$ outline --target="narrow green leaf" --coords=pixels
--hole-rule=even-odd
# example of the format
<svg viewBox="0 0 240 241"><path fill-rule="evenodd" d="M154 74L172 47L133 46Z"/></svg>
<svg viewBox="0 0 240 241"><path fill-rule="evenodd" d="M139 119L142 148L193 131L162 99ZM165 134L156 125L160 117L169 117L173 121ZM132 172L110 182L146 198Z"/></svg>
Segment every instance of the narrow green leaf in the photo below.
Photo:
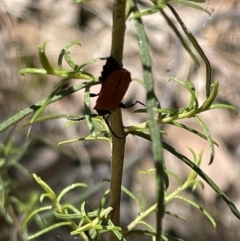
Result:
<svg viewBox="0 0 240 241"><path fill-rule="evenodd" d="M171 76L170 81L172 80L177 82L184 86L190 93L191 94L191 98L187 108L184 109L188 109L190 111L194 109L195 112L198 108L198 101L197 97L195 93L195 87L193 83L189 81L187 81L185 82L177 78L173 77L172 78Z"/></svg>
<svg viewBox="0 0 240 241"><path fill-rule="evenodd" d="M216 98L218 91L219 86L219 82L217 81L216 81L211 85L212 89L212 90L209 96L198 110L199 113L205 111L209 110L210 107Z"/></svg>
<svg viewBox="0 0 240 241"><path fill-rule="evenodd" d="M42 67L46 70L48 74L53 74L54 76L55 72L55 71L47 57L45 51L46 46L47 42L45 42L41 45L40 45L38 49L39 49L39 57Z"/></svg>
<svg viewBox="0 0 240 241"><path fill-rule="evenodd" d="M68 212L65 213L68 213L70 211L76 214L80 214L80 212L78 208L77 208L73 205L69 203L65 203L67 204L63 204L61 205L62 209L63 210Z"/></svg>
<svg viewBox="0 0 240 241"><path fill-rule="evenodd" d="M214 142L211 136L211 134L206 125L198 116L193 117L196 119L202 128L204 132L211 149L211 154L210 158L209 165L212 164L213 161L215 156L215 151Z"/></svg>
<svg viewBox="0 0 240 241"><path fill-rule="evenodd" d="M24 68L26 69L21 69L20 71L20 75L24 75L23 76L27 74L37 74L46 75L47 73L48 72L44 69L30 68Z"/></svg>
<svg viewBox="0 0 240 241"><path fill-rule="evenodd" d="M116 229L112 229L112 230L114 234L118 239L120 241L127 241L123 235L121 231L121 228L120 227L116 227L110 219L107 220L109 226L113 227Z"/></svg>
<svg viewBox="0 0 240 241"><path fill-rule="evenodd" d="M104 194L102 198L99 206L98 209L97 214L97 216L100 220L100 216L102 209L103 209L108 197L109 197L110 190L107 190Z"/></svg>
<svg viewBox="0 0 240 241"><path fill-rule="evenodd" d="M214 182L208 175L204 172L194 163L185 156L180 153L177 151L171 146L164 142L163 143L163 147L168 151L178 158L195 171L199 176L203 178L203 179L224 201L228 206L234 215L239 219L240 219L240 213L234 204L228 197ZM147 139L150 137L146 136L146 140Z"/></svg>
<svg viewBox="0 0 240 241"><path fill-rule="evenodd" d="M150 15L155 13L164 8L166 5L165 3L161 3L163 4L155 5L153 8L139 12L134 12L133 17L130 17L134 19L135 19Z"/></svg>
<svg viewBox="0 0 240 241"><path fill-rule="evenodd" d="M198 166L200 166L202 158L202 156L203 152L201 152L197 157L193 150L189 147L188 148L193 156L194 160L194 163ZM190 174L188 176L188 182L191 182L189 183L193 182L194 189L195 189L197 185L196 183L197 173L193 170L191 170Z"/></svg>
<svg viewBox="0 0 240 241"><path fill-rule="evenodd" d="M25 226L26 228L27 223L29 223L30 219L32 219L35 215L40 213L41 212L49 210L53 209L52 208L52 206L46 206L44 207L38 208L34 210L34 211L29 214L25 220L22 225L24 230Z"/></svg>
<svg viewBox="0 0 240 241"><path fill-rule="evenodd" d="M46 228L28 237L28 240L31 240L36 238L50 231L63 226L70 226L71 224L71 222L59 222L61 223L57 223Z"/></svg>
<svg viewBox="0 0 240 241"><path fill-rule="evenodd" d="M125 193L137 203L140 208L140 212L143 212L146 206L146 201L145 197L143 200L141 200L129 190L125 187L123 186L121 186L122 191Z"/></svg>
<svg viewBox="0 0 240 241"><path fill-rule="evenodd" d="M121 188L124 193L125 193L131 198L139 204L139 200L138 199L132 192L122 185Z"/></svg>
<svg viewBox="0 0 240 241"><path fill-rule="evenodd" d="M166 233L165 232L162 236L162 239L165 241L185 241L183 239L175 237Z"/></svg>
<svg viewBox="0 0 240 241"><path fill-rule="evenodd" d="M199 61L196 56L193 52L189 45L182 36L178 29L176 27L173 22L169 17L164 10L161 10L161 12L167 23L173 31L178 38L180 42L185 49L191 57L197 66L200 67L200 65Z"/></svg>
<svg viewBox="0 0 240 241"><path fill-rule="evenodd" d="M169 4L167 4L167 5L172 12L175 17L181 26L184 32L188 38L205 63L206 67L206 96L209 97L210 93L210 89L212 78L212 72L211 65L209 61L201 47L198 43L193 34L189 31L180 17L174 8Z"/></svg>
<svg viewBox="0 0 240 241"><path fill-rule="evenodd" d="M140 170L139 173L142 174L149 176L153 178L156 178L155 172L156 174L156 169L154 168L149 168L151 169L144 170Z"/></svg>
<svg viewBox="0 0 240 241"><path fill-rule="evenodd" d="M47 99L43 99L43 100L27 108L22 110L7 120L0 124L0 133L3 132L26 117L39 109L45 104ZM51 103L55 102L63 98L84 88L85 88L86 83L81 83L76 85L60 91L51 99Z"/></svg>
<svg viewBox="0 0 240 241"><path fill-rule="evenodd" d="M47 115L39 117L36 119L34 121L34 124L39 123L47 121L52 120L63 118L67 119L69 115L63 114L57 114L55 115ZM33 123L29 122L26 122L23 126L23 127L28 126L33 124Z"/></svg>
<svg viewBox="0 0 240 241"><path fill-rule="evenodd" d="M66 213L68 214L59 213L55 211L54 214L57 217L55 218L68 220L73 219L80 219L84 216L77 210L76 211L78 212L74 213ZM92 218L96 218L97 216L97 211L93 211L95 212L89 212L87 213L88 217ZM66 208L62 206L63 210L64 209Z"/></svg>
<svg viewBox="0 0 240 241"><path fill-rule="evenodd" d="M162 142L158 124L157 120L155 118L155 114L154 110L159 102L154 92L154 80L152 72L151 59L150 57L148 40L141 18L134 19L134 21L137 34L142 64L144 80L145 84L146 84L147 102L146 104L149 123L149 129L151 136L153 156L156 168L157 188L157 198L158 208L156 214L157 226L156 231L157 229L156 239L160 240L161 235L162 231L162 220L164 213L164 188L165 190L164 180L168 180L167 174L163 156ZM130 0L131 8L134 14L139 14L139 10L137 6L137 0ZM168 181L166 183L168 186Z"/></svg>
<svg viewBox="0 0 240 241"><path fill-rule="evenodd" d="M87 136L89 137L81 138L77 138L64 141L58 143L58 146L66 144L70 144L76 142L82 141L86 141L101 140L111 142L111 140L109 138L105 137L92 137L92 135Z"/></svg>
<svg viewBox="0 0 240 241"><path fill-rule="evenodd" d="M61 200L64 195L70 191L78 187L88 187L88 185L84 183L76 183L72 184L69 186L63 189L60 194L59 194L57 198L57 202L60 203Z"/></svg>
<svg viewBox="0 0 240 241"><path fill-rule="evenodd" d="M83 218L87 223L91 223L92 221L88 216L86 211L85 210L85 206L86 202L83 202L81 205L81 206L80 210Z"/></svg>
<svg viewBox="0 0 240 241"><path fill-rule="evenodd" d="M65 59L68 64L72 69L76 70L77 68L78 67L70 57L68 54L69 47L70 49L73 45L77 45L81 46L81 43L78 41L72 41L66 45L61 51L58 59L58 66L60 70L64 69L62 67L62 63L64 56L65 58Z"/></svg>
<svg viewBox="0 0 240 241"><path fill-rule="evenodd" d="M68 78L61 80L57 85L54 90L39 109L36 111L30 122L32 124L34 123L37 118L38 120L38 118L44 110L51 102L53 98L65 84L69 82L70 79Z"/></svg>
<svg viewBox="0 0 240 241"><path fill-rule="evenodd" d="M46 193L53 202L55 202L56 198L56 194L55 193L50 186L39 177L34 173L33 172L33 177L38 184L44 189Z"/></svg>
<svg viewBox="0 0 240 241"><path fill-rule="evenodd" d="M207 140L207 139L206 135L203 134L195 129L191 128L192 127L186 126L186 125L176 121L171 122L167 123L175 126L178 127L185 129L190 132L206 140ZM218 143L213 140L214 144L214 145L219 146Z"/></svg>
<svg viewBox="0 0 240 241"><path fill-rule="evenodd" d="M209 107L209 111L211 109L226 109L234 111L237 116L238 112L238 109L234 106L226 104L216 103L217 104L213 104Z"/></svg>
<svg viewBox="0 0 240 241"><path fill-rule="evenodd" d="M78 213L78 214L75 213L71 214L73 213L70 214L66 213L68 214L63 213L62 215L62 213L58 213L56 210L54 213L54 216L58 219L69 220L74 219L78 219L82 218L82 214Z"/></svg>
<svg viewBox="0 0 240 241"><path fill-rule="evenodd" d="M199 5L192 3L190 3L190 0L171 0L171 1L182 4L183 5L193 8L197 10L198 10L202 11L206 13L210 16L212 15L212 11L211 11L207 8L202 7ZM198 0L191 0L191 2L198 2L202 3L206 1Z"/></svg>
<svg viewBox="0 0 240 241"><path fill-rule="evenodd" d="M185 222L186 218L180 215L173 213L169 211L165 211L165 215L166 214L170 216L178 219L183 220L184 220Z"/></svg>
<svg viewBox="0 0 240 241"><path fill-rule="evenodd" d="M75 3L78 3L76 4L80 3L89 2L91 0L75 0Z"/></svg>
<svg viewBox="0 0 240 241"><path fill-rule="evenodd" d="M78 69L82 69L86 66L92 64L103 60L107 60L109 58L107 57L100 57L102 58L97 58L91 59L85 62L78 67Z"/></svg>
<svg viewBox="0 0 240 241"><path fill-rule="evenodd" d="M138 224L142 224L148 228L150 232L155 233L156 233L155 227L152 226L152 225L145 221L142 220L138 222L140 223Z"/></svg>
<svg viewBox="0 0 240 241"><path fill-rule="evenodd" d="M168 175L170 175L176 179L180 187L181 185L182 187L183 182L181 178L176 174L173 172L169 170L167 171L168 173Z"/></svg>
<svg viewBox="0 0 240 241"><path fill-rule="evenodd" d="M203 212L203 214L207 217L214 227L215 229L216 227L216 223L215 221L209 212L208 212L202 207L192 200L191 200L187 198L185 198L181 196L176 196L174 197L184 201L185 202L189 204L202 212Z"/></svg>
<svg viewBox="0 0 240 241"><path fill-rule="evenodd" d="M204 188L204 183L203 182L199 180L195 180L192 186L192 191L194 192L199 185L200 185L203 191Z"/></svg>
<svg viewBox="0 0 240 241"><path fill-rule="evenodd" d="M207 1L205 0L185 0L188 1L201 3L205 3Z"/></svg>
<svg viewBox="0 0 240 241"><path fill-rule="evenodd" d="M40 69L34 68L24 68L26 69L22 69L20 72L21 75L31 74L52 75L61 77L65 78L80 79L92 81L96 79L94 76L89 73L82 70L81 71L79 70L58 70L54 69L54 73L53 71L48 72L44 69L38 68Z"/></svg>
<svg viewBox="0 0 240 241"><path fill-rule="evenodd" d="M161 108L158 108L157 107L156 112L163 115L160 115L161 118L165 118L167 116L176 117L178 116L178 112L175 110ZM141 111L140 112L141 114Z"/></svg>
<svg viewBox="0 0 240 241"><path fill-rule="evenodd" d="M136 81L137 82L145 88L146 88L146 86L143 80L137 78L133 78L132 81Z"/></svg>

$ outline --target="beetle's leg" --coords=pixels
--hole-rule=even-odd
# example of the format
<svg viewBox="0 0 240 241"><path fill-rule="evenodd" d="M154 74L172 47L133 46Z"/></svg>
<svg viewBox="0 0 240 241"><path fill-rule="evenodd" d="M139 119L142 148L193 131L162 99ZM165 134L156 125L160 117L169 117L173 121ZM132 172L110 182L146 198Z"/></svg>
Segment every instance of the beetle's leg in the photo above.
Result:
<svg viewBox="0 0 240 241"><path fill-rule="evenodd" d="M125 108L130 108L137 104L137 103L142 105L142 106L146 107L145 104L139 101L135 101L135 102L129 105L125 105L125 104L121 102L120 104L120 108L127 109Z"/></svg>
<svg viewBox="0 0 240 241"><path fill-rule="evenodd" d="M98 94L92 93L90 93L90 97L94 97L99 96L99 92Z"/></svg>
<svg viewBox="0 0 240 241"><path fill-rule="evenodd" d="M108 120L106 117L107 116L102 116L107 125L111 132L116 138L121 139L122 139L122 138L116 135L112 129ZM73 121L80 121L85 119L85 116L84 116L80 118L69 117L66 119ZM91 117L97 117L100 115L96 114L91 114Z"/></svg>
<svg viewBox="0 0 240 241"><path fill-rule="evenodd" d="M67 117L68 120L76 121L80 121L85 119L85 116L79 118L75 117ZM91 114L91 117L96 117L100 115L95 114Z"/></svg>

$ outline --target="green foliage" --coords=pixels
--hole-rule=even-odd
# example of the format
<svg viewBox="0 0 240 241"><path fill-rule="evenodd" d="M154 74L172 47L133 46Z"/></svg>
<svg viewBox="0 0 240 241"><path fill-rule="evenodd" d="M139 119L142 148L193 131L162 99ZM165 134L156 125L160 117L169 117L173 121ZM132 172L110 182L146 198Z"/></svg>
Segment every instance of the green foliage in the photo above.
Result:
<svg viewBox="0 0 240 241"><path fill-rule="evenodd" d="M181 240L162 232L161 222L165 214L181 220L186 218L176 213L172 213L167 210L168 203L178 199L202 212L216 229L216 223L210 213L193 200L185 196L184 191L190 188L194 192L199 186L203 187L203 183L198 179L199 175L225 202L236 217L240 219L240 213L232 202L226 195L200 167L202 154L196 155L193 150L189 149L193 157L193 162L173 147L162 141L160 136L166 133L160 127L167 124L182 128L207 141L211 150L211 154L209 158L209 165L214 161L216 143L213 139L206 123L201 119L200 113L218 108L228 109L237 112L235 107L228 105L215 103L219 87L218 80L212 81L211 65L207 57L194 36L187 28L175 9L170 3L178 3L211 14L211 12L196 3L206 2L200 0L190 1L185 0L163 1L151 1L151 8L140 12L137 1L129 0L126 7L127 11L126 16L135 23L141 58L144 80L135 80L145 88L147 97L146 108L134 111L138 113L147 113L148 118L145 122L130 126L124 127L126 135L135 135L152 142L153 157L156 169L144 170L139 175L149 175L156 180L157 192L156 203L149 207L144 193L139 197L126 188L117 183L119 189L129 196L139 208L139 214L124 229L112 221L111 216L114 211L112 206L108 206L109 193L114 192L114 189L106 190L96 210L88 212L85 207L87 200L83 200L79 203L62 202L62 198L71 190L81 187L87 188L87 184L81 183L72 184L64 189L58 194L45 182L35 174L32 176L45 192L40 197L40 203L47 202L49 203L36 208L36 197L32 202L31 209L24 212L26 216L22 223L23 230L29 241L59 227L66 226L71 229L70 234L79 236L84 240L101 240L102 234L108 232L113 233L116 240L127 240L128 235L133 234L152 236L152 240L157 240L161 236L162 240ZM109 142L111 147L115 140L102 117L91 117L90 94L90 88L95 85L100 84L96 77L84 70L85 67L97 61L103 60L107 58L92 59L82 64L75 63L71 57L69 50L73 45L80 45L79 41L72 41L63 48L59 55L58 62L58 68L54 68L46 55L46 42L39 47L39 59L43 68L29 68L21 70L22 75L30 74L53 75L62 78L49 97L18 113L0 125L0 132L4 131L29 115L33 115L30 121L25 125L31 125L48 120L59 118L68 118L67 127L81 120L86 122L90 132L89 136L62 141L59 145L80 141L88 141L103 140ZM175 81L189 92L189 100L187 105L179 110L162 108L159 101L154 92L154 81L148 39L142 19L145 16L157 12L161 13L195 63L199 66L200 62L195 53L197 52L205 64L206 70L205 80L206 98L201 105L197 95L194 84L190 81L181 80L176 77L170 77L170 81ZM45 108L50 104L80 90L84 90L84 112L82 116L74 116L58 115L48 116L44 115ZM22 152L12 155L13 143L10 138L6 145L1 144L1 180L0 205L1 214L7 216L5 196L12 182L6 175L5 169L9 169L12 165L17 166L17 161L21 156ZM187 180L183 180L170 170L166 170L163 154L163 148L171 153L191 168ZM55 223L44 227L39 231L28 235L28 227L31 222L37 222L37 216L41 218L45 212L54 217ZM199 125L202 131L197 130L180 122L180 121L187 118L194 118ZM185 37L181 35L174 23L164 10L167 6L183 30ZM173 176L180 185L172 192L168 192L169 180L169 175ZM65 89L61 89L71 79L85 80L79 84ZM155 227L145 221L150 214L156 214L157 222ZM70 69L63 69L63 59ZM140 224L146 229L138 228ZM11 161L7 160L11 155ZM75 1L81 3L86 1ZM123 149L125 144L121 144Z"/></svg>
<svg viewBox="0 0 240 241"><path fill-rule="evenodd" d="M44 189L45 193L40 196L40 202L42 203L46 198L50 200L50 205L44 206L40 208L35 209L26 219L23 224L23 228L26 228L27 224L31 221L31 219L37 215L41 215L42 212L49 211L60 221L47 227L36 233L29 236L27 240L31 240L54 229L64 226L70 226L72 230L70 235L76 235L80 236L84 240L89 240L88 236L85 234L86 230L90 234L92 239L97 238L97 236L99 240L101 233L108 231L114 232L117 237L123 238L120 232L122 228L114 226L108 216L108 214L112 211L111 207L104 208L107 198L109 194L109 191L106 191L100 202L99 207L97 210L91 212L87 212L85 208L85 200L81 205L79 209L71 203L62 203L62 198L70 191L76 188L83 187L87 187L87 185L83 183L78 183L72 184L61 191L59 195L54 192L51 187L35 174L32 174L34 178L40 186Z"/></svg>
<svg viewBox="0 0 240 241"><path fill-rule="evenodd" d="M101 234L107 232L113 232L118 239L119 240L126 240L128 235L135 234L149 235L153 237L156 235L156 228L150 225L144 220L149 216L157 211L158 205L156 203L149 207L147 205L147 199L143 195L137 196L125 187L122 185L122 191L129 196L138 207L138 216L123 230L119 227L114 226L108 215L112 210L111 206L105 208L108 198L110 190L106 190L99 204L98 209L87 213L85 206L86 202L82 202L78 209L73 203L63 203L61 200L68 192L76 188L81 187L87 188L87 185L83 183L78 183L72 184L64 189L57 195L48 184L35 174L32 175L36 181L42 188L45 192L40 197L40 201L42 204L45 199L50 199L50 204L34 210L25 220L23 224L24 229L29 224L36 215L40 215L44 212L51 211L52 215L56 218L57 222L44 228L40 231L29 236L28 239L31 240L51 230L64 226L69 226L71 229L71 235L78 235L84 240L89 240L89 237L86 236L86 232L91 234L93 239L98 237L97 240L101 240ZM194 192L199 185L203 188L203 183L198 178L197 174L194 170L190 170L187 180L183 181L177 175L172 175L179 181L179 186L174 191L170 192L166 191L164 199L166 207L165 214L169 215L177 219L184 220L185 218L169 211L167 211L168 204L176 199L180 200L202 212L212 224L215 229L216 227L216 223L210 213L194 201L184 196L184 190L191 188ZM193 156L195 165L198 166L201 164L202 152L198 156L190 149ZM141 175L149 175L153 178L156 179L156 169L141 171ZM162 239L165 240L168 236L168 240L175 240L175 238L171 237L167 234L162 234ZM140 224L145 226L146 230L139 229L137 228Z"/></svg>
<svg viewBox="0 0 240 241"><path fill-rule="evenodd" d="M0 143L0 217L4 217L7 223L13 225L15 216L14 218L13 206L17 206L20 211L27 214L33 206L33 204L37 201L37 197L33 195L28 201L27 205L23 202L28 200L21 200L18 196L14 195L13 190L18 186L15 180L9 175L8 171L11 169L16 169L20 171L24 176L30 179L31 175L28 170L26 170L23 166L19 164L19 160L22 159L28 148L28 146L26 143L21 147L15 148L14 140L11 136L12 132L7 139L5 143Z"/></svg>

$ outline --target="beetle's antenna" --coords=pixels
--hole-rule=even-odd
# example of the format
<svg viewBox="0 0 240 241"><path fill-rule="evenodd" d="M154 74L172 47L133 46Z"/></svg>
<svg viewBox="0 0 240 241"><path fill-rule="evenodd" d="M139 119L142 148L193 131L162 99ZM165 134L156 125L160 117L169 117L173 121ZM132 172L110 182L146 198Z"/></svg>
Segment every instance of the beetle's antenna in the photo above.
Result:
<svg viewBox="0 0 240 241"><path fill-rule="evenodd" d="M103 118L105 121L112 134L117 138L120 139L124 139L116 135L112 129L108 120L106 117L106 115L104 115Z"/></svg>
<svg viewBox="0 0 240 241"><path fill-rule="evenodd" d="M122 101L120 104L120 108L121 108L125 109L130 108L137 104L137 103L142 105L142 106L146 107L147 106L143 103L139 101L134 101L136 102L129 104L131 105L125 105Z"/></svg>

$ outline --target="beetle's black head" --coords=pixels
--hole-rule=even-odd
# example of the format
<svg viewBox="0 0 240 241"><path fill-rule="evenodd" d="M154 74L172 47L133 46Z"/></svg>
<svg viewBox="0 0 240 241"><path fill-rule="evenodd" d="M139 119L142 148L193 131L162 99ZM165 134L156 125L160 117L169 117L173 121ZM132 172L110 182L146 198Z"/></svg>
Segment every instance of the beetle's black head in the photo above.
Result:
<svg viewBox="0 0 240 241"><path fill-rule="evenodd" d="M107 60L104 66L103 67L103 71L101 73L101 77L100 75L99 80L103 83L111 73L118 69L121 69L122 67L121 63L120 65L119 63L114 57L110 56Z"/></svg>

